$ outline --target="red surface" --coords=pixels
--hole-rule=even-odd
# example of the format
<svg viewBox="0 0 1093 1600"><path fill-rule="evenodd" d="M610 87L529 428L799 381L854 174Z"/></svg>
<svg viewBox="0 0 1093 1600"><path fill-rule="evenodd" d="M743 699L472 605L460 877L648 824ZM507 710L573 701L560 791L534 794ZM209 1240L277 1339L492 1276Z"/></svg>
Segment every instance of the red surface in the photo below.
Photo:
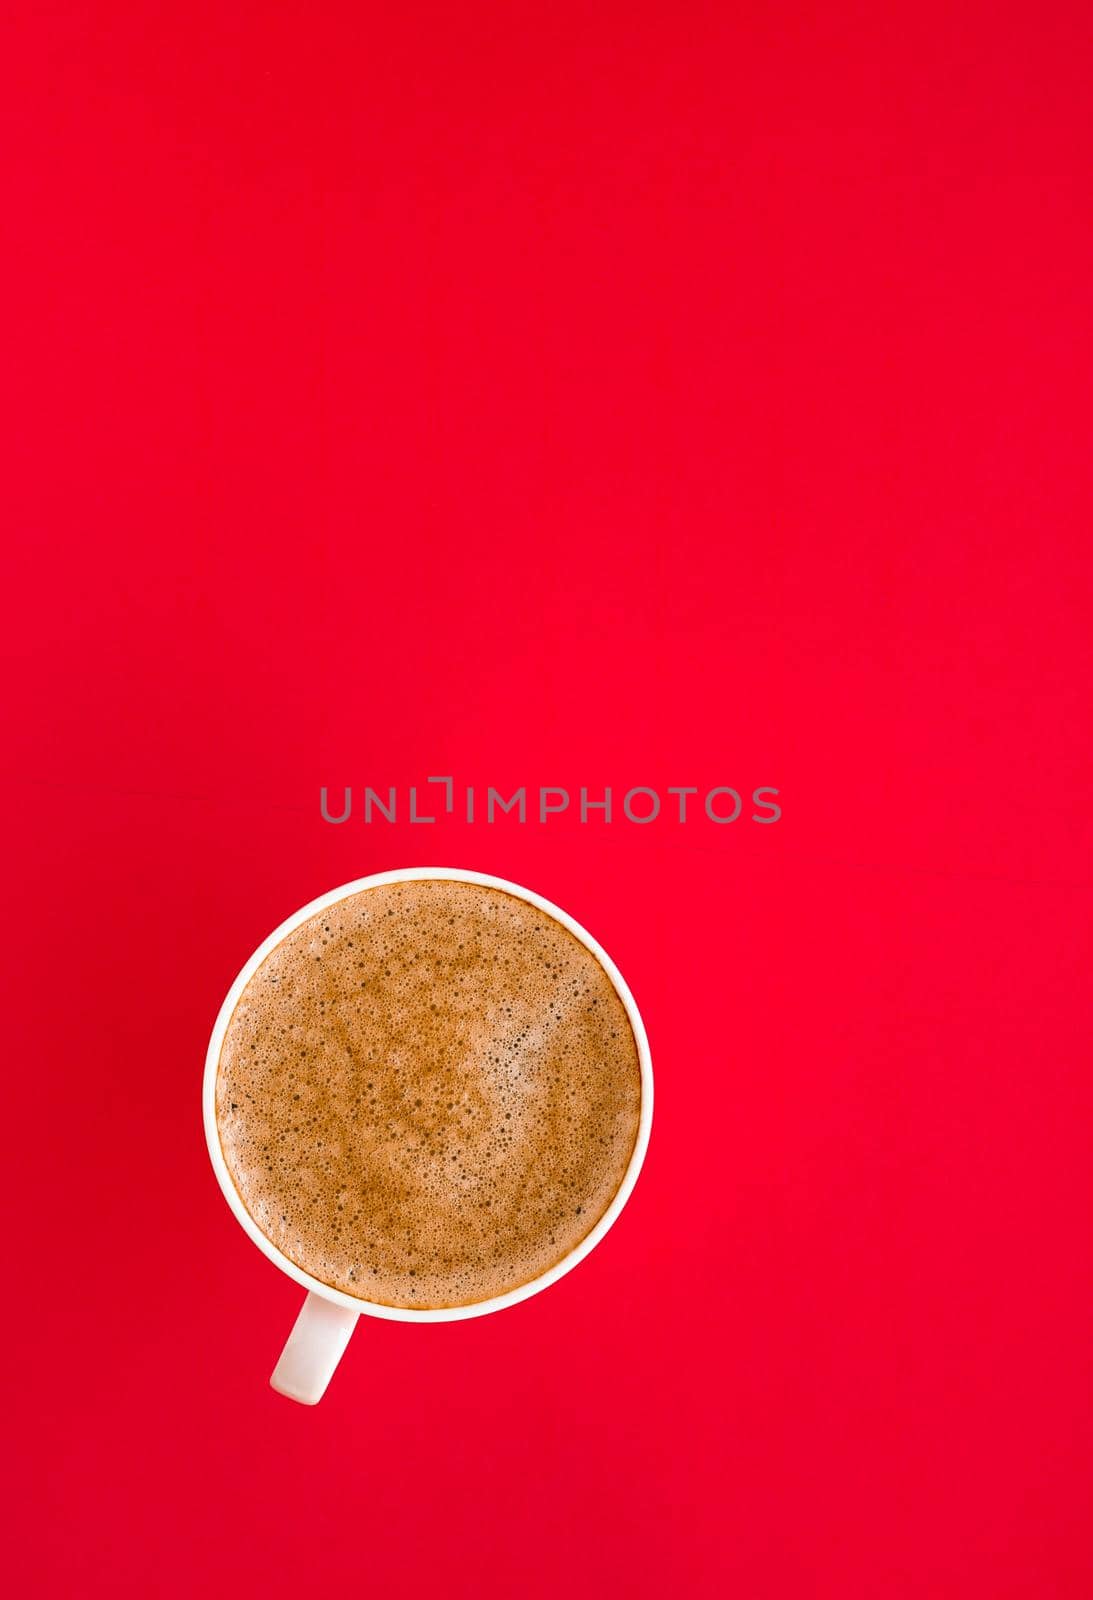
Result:
<svg viewBox="0 0 1093 1600"><path fill-rule="evenodd" d="M1075 4L697 6L128 5L59 0L9 9L6 215L14 389L4 479L15 574L6 596L7 1096L6 1556L20 1596L293 1595L746 1597L750 1600L1085 1600L1093 1588L1090 1314L1090 409L1089 8ZM203 1048L239 964L282 915L362 872L436 860L518 878L572 910L618 959L648 1019L659 1091L652 1146L635 1198L601 1250L546 1295L486 1321L425 1329L366 1323L316 1412L277 1399L265 1385L300 1298L236 1227L208 1170L198 1115ZM450 771L461 784L776 785L785 810L777 827L657 824L323 825L318 785L402 785Z"/></svg>

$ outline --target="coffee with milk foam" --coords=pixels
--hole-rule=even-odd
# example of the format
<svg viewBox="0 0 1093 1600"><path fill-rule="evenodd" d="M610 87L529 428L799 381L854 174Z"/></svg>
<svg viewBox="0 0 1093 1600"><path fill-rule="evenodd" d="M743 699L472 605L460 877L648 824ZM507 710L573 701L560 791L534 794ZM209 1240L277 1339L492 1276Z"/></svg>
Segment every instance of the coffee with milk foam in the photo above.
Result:
<svg viewBox="0 0 1093 1600"><path fill-rule="evenodd" d="M417 1309L455 1307L487 1300L529 1283L567 1256L600 1220L620 1186L636 1142L641 1105L640 1065L633 1030L615 987L592 952L548 913L502 889L427 878L376 886L348 896L297 927L268 955L245 986L223 1038L216 1083L216 1119L225 1162L246 1210L274 1246L313 1278L368 1302Z"/></svg>

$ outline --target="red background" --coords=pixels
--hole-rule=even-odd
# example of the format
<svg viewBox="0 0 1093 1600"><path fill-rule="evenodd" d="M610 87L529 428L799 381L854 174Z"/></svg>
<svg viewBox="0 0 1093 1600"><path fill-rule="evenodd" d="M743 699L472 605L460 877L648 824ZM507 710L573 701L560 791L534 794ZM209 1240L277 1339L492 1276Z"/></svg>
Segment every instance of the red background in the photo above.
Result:
<svg viewBox="0 0 1093 1600"><path fill-rule="evenodd" d="M45 2L9 8L6 213L14 403L5 438L11 555L6 617L7 1093L7 1557L20 1595L294 1595L335 1587L407 1596L961 1597L1087 1597L1093 1585L1090 1275L1090 389L1090 12L1079 4L501 5ZM618 959L648 1020L659 1090L652 1145L634 1200L602 1249L550 1293L494 1318L446 1327L364 1324L317 1411L274 1397L266 1381L301 1297L236 1227L209 1172L198 1117L203 1050L222 995L247 954L297 904L362 872L419 863L464 865L522 880L572 910ZM318 785L406 785L449 771L461 785L776 785L785 811L777 827L657 824L321 824Z"/></svg>

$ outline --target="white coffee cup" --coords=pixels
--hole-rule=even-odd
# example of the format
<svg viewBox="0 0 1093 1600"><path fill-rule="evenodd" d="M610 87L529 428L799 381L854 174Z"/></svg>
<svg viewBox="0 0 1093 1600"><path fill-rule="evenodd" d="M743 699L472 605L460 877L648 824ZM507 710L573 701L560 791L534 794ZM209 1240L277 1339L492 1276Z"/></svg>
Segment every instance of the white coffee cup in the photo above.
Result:
<svg viewBox="0 0 1093 1600"><path fill-rule="evenodd" d="M454 1321L485 1315L516 1304L543 1290L574 1268L599 1243L620 1214L635 1185L647 1149L653 1110L653 1080L648 1040L637 1006L617 967L595 939L566 912L534 892L509 881L473 871L424 867L378 873L343 885L315 899L286 919L254 952L235 979L218 1013L207 1052L203 1089L203 1118L210 1159L226 1200L245 1233L272 1262L309 1292L271 1378L273 1389L304 1404L314 1404L322 1397L360 1315L417 1323ZM637 1138L625 1175L608 1208L588 1235L563 1259L535 1279L507 1293L468 1305L431 1309L393 1307L362 1300L315 1279L286 1257L264 1234L246 1210L232 1180L222 1152L215 1113L216 1076L226 1030L244 988L264 959L299 925L348 896L379 885L427 879L462 882L497 889L527 901L556 920L592 952L612 982L626 1010L637 1046L641 1077L641 1105Z"/></svg>

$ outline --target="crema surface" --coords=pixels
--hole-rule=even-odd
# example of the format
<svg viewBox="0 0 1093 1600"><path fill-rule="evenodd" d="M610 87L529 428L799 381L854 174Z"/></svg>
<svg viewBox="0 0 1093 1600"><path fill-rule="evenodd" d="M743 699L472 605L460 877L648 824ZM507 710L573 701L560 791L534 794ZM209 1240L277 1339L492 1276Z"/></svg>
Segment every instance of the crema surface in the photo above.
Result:
<svg viewBox="0 0 1093 1600"><path fill-rule="evenodd" d="M635 1144L642 1100L638 1051L625 1008L596 957L556 920L520 898L485 886L433 879L373 887L344 899L291 932L247 983L225 1033L216 1082L216 1116L223 1154L242 1203L263 1233L293 1262L321 1281L369 1302L421 1309L473 1304L528 1283L567 1255L593 1228L619 1188Z"/></svg>

